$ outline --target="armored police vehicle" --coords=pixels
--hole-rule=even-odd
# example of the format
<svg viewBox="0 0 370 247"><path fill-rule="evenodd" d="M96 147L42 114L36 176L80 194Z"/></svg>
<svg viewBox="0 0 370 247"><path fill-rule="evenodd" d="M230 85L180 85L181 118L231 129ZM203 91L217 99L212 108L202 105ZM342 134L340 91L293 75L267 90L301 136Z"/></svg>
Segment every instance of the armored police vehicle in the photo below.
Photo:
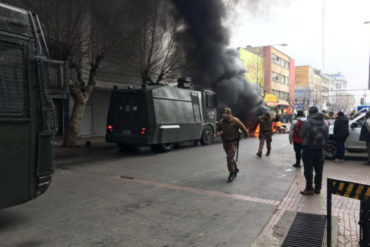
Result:
<svg viewBox="0 0 370 247"><path fill-rule="evenodd" d="M57 92L62 93L64 85L63 63L58 61L51 61L46 58L47 47L37 15L25 10L0 3L0 129L0 209L22 203L32 199L45 192L51 181L53 170L53 140L55 128L54 108L50 91L50 84L54 84Z"/></svg>
<svg viewBox="0 0 370 247"><path fill-rule="evenodd" d="M216 128L216 109L217 103L216 94L210 91L199 91L183 88L157 85L155 86L149 86L144 89L130 89L113 90L111 97L108 115L107 124L106 141L116 143L123 148L139 145L150 145L154 151L160 152L169 151L173 149L176 143L187 141L199 141L204 145L210 144L213 140L214 135Z"/></svg>

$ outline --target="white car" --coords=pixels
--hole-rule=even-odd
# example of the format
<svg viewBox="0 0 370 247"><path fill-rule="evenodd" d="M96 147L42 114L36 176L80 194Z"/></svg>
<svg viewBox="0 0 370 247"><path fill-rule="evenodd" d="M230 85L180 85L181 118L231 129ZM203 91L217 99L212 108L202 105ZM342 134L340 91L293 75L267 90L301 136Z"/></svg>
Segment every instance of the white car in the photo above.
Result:
<svg viewBox="0 0 370 247"><path fill-rule="evenodd" d="M345 143L345 150L354 151L361 151L365 152L366 150L366 142L362 141L359 141L360 134L362 126L366 120L365 118L366 112L364 108L365 111L361 111L356 114L353 119L349 121L349 135ZM329 125L329 137L328 144L326 148L325 153L326 158L334 158L336 155L337 148L336 147L336 143L333 134L334 127L334 123L333 123Z"/></svg>

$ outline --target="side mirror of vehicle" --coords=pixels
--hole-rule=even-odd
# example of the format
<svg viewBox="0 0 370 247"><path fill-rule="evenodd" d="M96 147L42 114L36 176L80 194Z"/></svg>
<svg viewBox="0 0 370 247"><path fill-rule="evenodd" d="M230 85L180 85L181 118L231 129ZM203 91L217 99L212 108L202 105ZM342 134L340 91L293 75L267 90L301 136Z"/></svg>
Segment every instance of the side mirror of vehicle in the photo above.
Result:
<svg viewBox="0 0 370 247"><path fill-rule="evenodd" d="M358 127L358 123L356 122L352 123L350 126L351 128L355 128Z"/></svg>

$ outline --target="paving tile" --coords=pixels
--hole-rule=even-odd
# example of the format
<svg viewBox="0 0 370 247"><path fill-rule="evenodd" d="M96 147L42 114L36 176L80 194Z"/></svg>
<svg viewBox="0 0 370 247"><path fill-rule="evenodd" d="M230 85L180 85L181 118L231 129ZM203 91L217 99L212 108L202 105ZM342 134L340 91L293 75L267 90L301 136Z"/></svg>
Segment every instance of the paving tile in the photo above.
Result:
<svg viewBox="0 0 370 247"><path fill-rule="evenodd" d="M303 196L298 192L305 188L305 180L302 167L301 169L286 195L268 222L261 233L260 238L270 238L274 233L275 228L286 211L320 214L326 215L327 211L326 206L327 191L326 184L326 180L328 177L357 183L370 184L370 167L363 164L363 161L354 161L349 160L339 164L331 161L326 161L324 169L323 180L323 187L320 195L308 196ZM332 216L337 218L336 222L338 231L337 234L332 235L337 237L337 247L359 246L359 227L358 223L359 219L360 202L359 200L333 195L332 200Z"/></svg>

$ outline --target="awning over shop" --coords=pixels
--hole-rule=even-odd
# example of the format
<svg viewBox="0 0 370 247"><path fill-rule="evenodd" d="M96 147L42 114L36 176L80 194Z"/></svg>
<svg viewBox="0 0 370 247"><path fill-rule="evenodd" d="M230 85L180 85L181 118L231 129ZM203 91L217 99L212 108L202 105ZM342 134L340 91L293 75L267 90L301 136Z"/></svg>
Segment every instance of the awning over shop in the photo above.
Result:
<svg viewBox="0 0 370 247"><path fill-rule="evenodd" d="M278 106L278 102L265 102L266 105L270 107L277 107Z"/></svg>
<svg viewBox="0 0 370 247"><path fill-rule="evenodd" d="M277 107L277 106L282 109L289 107L289 103L285 100L280 99L276 99L276 101L267 101L265 100L266 105L272 107ZM274 94L273 96L275 96ZM266 100L266 97L265 98Z"/></svg>
<svg viewBox="0 0 370 247"><path fill-rule="evenodd" d="M285 100L279 99L278 101L278 105L287 108L285 107L289 107L289 103Z"/></svg>

